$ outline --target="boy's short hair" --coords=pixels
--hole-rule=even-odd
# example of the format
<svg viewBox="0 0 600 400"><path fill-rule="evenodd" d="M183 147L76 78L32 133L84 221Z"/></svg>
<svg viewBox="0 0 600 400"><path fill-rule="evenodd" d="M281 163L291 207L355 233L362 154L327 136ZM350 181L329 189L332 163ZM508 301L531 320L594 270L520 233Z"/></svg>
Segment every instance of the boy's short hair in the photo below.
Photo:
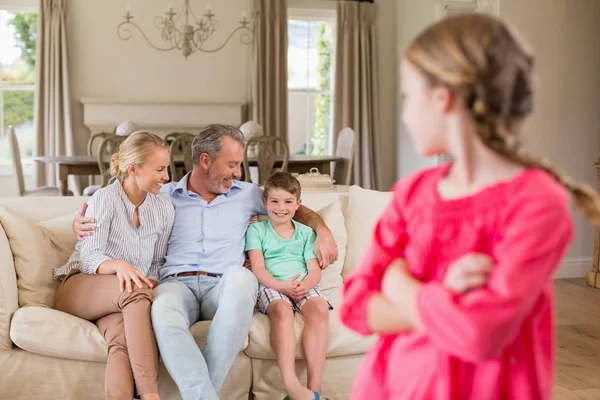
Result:
<svg viewBox="0 0 600 400"><path fill-rule="evenodd" d="M301 196L301 186L299 181L295 177L290 174L286 172L276 172L268 178L264 185L264 198L267 199L270 189L275 188L281 189L295 196L298 201Z"/></svg>

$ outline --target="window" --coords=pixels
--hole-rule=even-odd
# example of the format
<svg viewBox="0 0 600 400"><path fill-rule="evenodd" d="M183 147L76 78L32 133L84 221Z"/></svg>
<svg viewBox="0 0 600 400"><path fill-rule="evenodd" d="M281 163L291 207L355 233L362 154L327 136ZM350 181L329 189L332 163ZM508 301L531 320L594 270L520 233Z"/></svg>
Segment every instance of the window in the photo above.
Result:
<svg viewBox="0 0 600 400"><path fill-rule="evenodd" d="M289 138L290 154L326 155L331 153L333 97L333 80L335 40L335 11L329 10L290 10L288 17L288 84Z"/></svg>
<svg viewBox="0 0 600 400"><path fill-rule="evenodd" d="M33 123L34 111L36 41L37 12L33 9L10 9L0 9L0 172L11 171L10 165L11 159L7 130L10 125L14 127L18 140L25 174L31 173L32 156L34 145L34 127Z"/></svg>

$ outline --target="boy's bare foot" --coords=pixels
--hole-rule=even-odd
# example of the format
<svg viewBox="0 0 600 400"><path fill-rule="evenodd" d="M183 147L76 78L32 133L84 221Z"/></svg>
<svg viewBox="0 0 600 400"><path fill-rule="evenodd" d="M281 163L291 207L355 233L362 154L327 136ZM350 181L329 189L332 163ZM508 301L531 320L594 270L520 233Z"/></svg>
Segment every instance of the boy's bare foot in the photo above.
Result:
<svg viewBox="0 0 600 400"><path fill-rule="evenodd" d="M158 393L148 393L140 396L141 400L160 400L160 397Z"/></svg>
<svg viewBox="0 0 600 400"><path fill-rule="evenodd" d="M298 380L296 383L289 386L285 386L286 393L288 394L291 400L314 400L314 393L310 390L302 385Z"/></svg>

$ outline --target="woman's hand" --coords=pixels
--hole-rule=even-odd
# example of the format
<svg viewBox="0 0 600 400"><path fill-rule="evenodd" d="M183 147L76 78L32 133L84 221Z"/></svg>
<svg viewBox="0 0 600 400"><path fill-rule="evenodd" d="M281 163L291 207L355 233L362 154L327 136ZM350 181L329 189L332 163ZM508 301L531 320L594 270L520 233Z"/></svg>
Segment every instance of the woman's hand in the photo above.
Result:
<svg viewBox="0 0 600 400"><path fill-rule="evenodd" d="M145 277L143 273L139 271L134 267L130 264L124 261L119 261L115 266L115 272L118 278L119 282L119 287L121 292L127 291L129 293L133 292L132 282L134 282L140 289L146 287L151 288L155 287L152 281Z"/></svg>
<svg viewBox="0 0 600 400"><path fill-rule="evenodd" d="M484 286L487 282L490 273L494 265L492 259L487 255L479 253L469 253L456 261L450 265L444 278L443 285L451 291L457 294L463 294L473 289Z"/></svg>

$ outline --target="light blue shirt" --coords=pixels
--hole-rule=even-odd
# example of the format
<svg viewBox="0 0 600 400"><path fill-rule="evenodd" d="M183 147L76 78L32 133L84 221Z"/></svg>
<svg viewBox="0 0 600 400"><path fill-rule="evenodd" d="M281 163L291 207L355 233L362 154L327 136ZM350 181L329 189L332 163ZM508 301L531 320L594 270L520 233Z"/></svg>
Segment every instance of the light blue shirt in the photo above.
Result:
<svg viewBox="0 0 600 400"><path fill-rule="evenodd" d="M160 278L177 273L192 271L203 271L220 275L233 266L242 266L244 259L245 235L251 216L255 214L267 214L263 201L263 192L257 185L234 180L232 186L227 194L220 194L208 204L200 195L187 190L187 184L190 172L178 182L172 182L163 186L162 191L170 196L175 212L175 218L169 242L164 266L160 271Z"/></svg>

